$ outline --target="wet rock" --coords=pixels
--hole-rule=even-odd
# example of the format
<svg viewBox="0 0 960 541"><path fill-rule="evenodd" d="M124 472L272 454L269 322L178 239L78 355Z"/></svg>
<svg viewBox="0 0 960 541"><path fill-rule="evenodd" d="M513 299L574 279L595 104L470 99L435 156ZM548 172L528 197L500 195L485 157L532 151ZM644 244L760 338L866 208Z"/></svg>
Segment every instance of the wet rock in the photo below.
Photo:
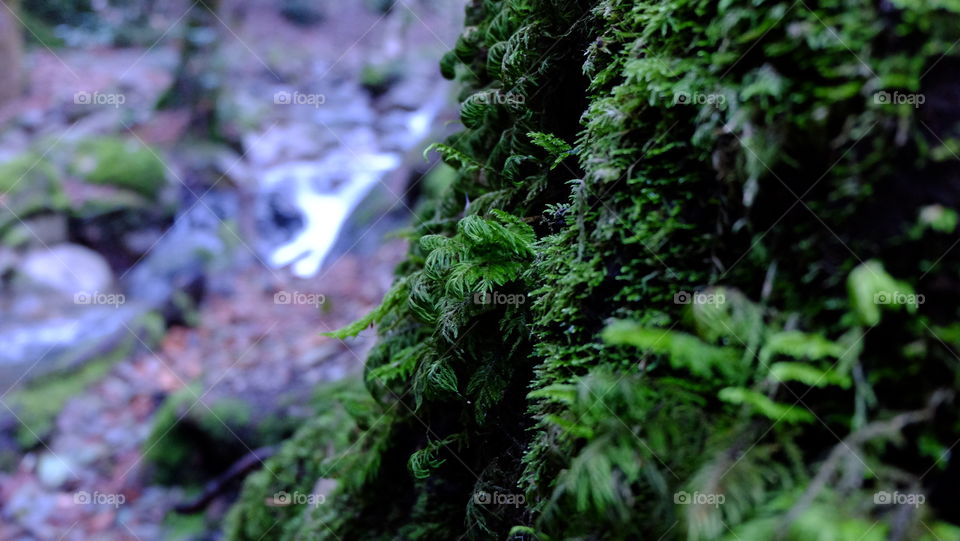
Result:
<svg viewBox="0 0 960 541"><path fill-rule="evenodd" d="M41 246L49 246L67 242L68 238L67 217L61 214L44 214L26 218L16 224L5 234L3 243L9 246L24 246L28 245Z"/></svg>
<svg viewBox="0 0 960 541"><path fill-rule="evenodd" d="M152 247L147 255L127 273L123 281L126 290L137 299L156 309L168 312L176 292L202 289L204 282L233 264L239 242L237 234L230 229L232 221L238 214L238 196L232 192L214 190L206 194L198 201L188 202L187 209L175 219L174 223Z"/></svg>
<svg viewBox="0 0 960 541"><path fill-rule="evenodd" d="M0 283L2 283L4 276L16 269L19 261L19 256L17 252L0 244Z"/></svg>
<svg viewBox="0 0 960 541"><path fill-rule="evenodd" d="M20 266L19 274L29 285L52 289L63 293L70 298L109 292L113 282L113 274L108 264L99 254L82 246L71 244L60 244L52 247L35 249L25 255ZM84 302L81 297L78 302Z"/></svg>
<svg viewBox="0 0 960 541"><path fill-rule="evenodd" d="M140 339L149 341L147 310L145 306L133 303L126 303L124 298L112 297L116 304L96 304L57 306L45 303L46 312L27 319L24 314L5 312L0 320L0 392L6 392L15 384L20 385L54 372L76 369L88 361L108 354L122 347L138 344ZM97 299L105 301L112 298L104 296Z"/></svg>
<svg viewBox="0 0 960 541"><path fill-rule="evenodd" d="M50 453L44 453L39 459L37 465L37 475L42 484L49 488L58 488L62 486L69 480L76 477L75 466L67 457Z"/></svg>

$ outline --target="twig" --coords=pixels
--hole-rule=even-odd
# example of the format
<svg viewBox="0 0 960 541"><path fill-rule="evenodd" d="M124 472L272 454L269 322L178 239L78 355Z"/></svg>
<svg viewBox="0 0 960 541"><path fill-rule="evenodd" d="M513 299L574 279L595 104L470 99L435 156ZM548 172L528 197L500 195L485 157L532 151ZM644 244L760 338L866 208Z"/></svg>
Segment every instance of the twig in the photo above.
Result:
<svg viewBox="0 0 960 541"><path fill-rule="evenodd" d="M261 465L263 461L275 454L277 450L277 446L268 446L254 450L242 457L223 473L205 484L203 491L198 497L191 501L179 504L174 507L174 511L180 514L194 514L202 511L218 496L223 493L228 485L235 480L244 476Z"/></svg>
<svg viewBox="0 0 960 541"><path fill-rule="evenodd" d="M896 435L906 426L931 419L939 406L950 399L952 395L951 391L937 390L931 397L925 409L900 414L886 421L876 421L868 424L846 437L839 445L835 446L812 481L796 503L785 516L778 531L778 538L783 538L790 524L811 504L814 499L833 477L841 459L866 442L880 437Z"/></svg>

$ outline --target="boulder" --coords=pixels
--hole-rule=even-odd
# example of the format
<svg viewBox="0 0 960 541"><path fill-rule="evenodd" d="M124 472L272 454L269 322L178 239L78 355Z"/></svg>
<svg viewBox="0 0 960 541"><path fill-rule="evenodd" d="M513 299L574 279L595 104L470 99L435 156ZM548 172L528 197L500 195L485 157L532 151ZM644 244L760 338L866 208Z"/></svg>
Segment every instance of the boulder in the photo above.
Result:
<svg viewBox="0 0 960 541"><path fill-rule="evenodd" d="M58 291L70 296L89 294L108 293L113 283L113 274L108 264L99 254L82 246L71 244L62 244L51 247L35 249L25 255L19 269L19 275L27 283Z"/></svg>

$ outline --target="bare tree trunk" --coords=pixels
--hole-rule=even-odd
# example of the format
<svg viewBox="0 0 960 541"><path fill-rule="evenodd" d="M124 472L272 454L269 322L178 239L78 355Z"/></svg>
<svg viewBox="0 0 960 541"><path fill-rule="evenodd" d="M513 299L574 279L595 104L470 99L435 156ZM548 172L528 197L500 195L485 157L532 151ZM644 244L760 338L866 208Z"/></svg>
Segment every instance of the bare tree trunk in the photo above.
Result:
<svg viewBox="0 0 960 541"><path fill-rule="evenodd" d="M18 6L18 0L0 0L0 71L3 75L3 80L0 84L0 109L21 95L22 88L21 58L22 54L22 39L20 25L14 13Z"/></svg>
<svg viewBox="0 0 960 541"><path fill-rule="evenodd" d="M14 14L19 4L19 0L0 0L0 73L4 74L0 84L0 109L18 97L23 87L23 79L20 72L20 58L23 52L23 42L20 30L20 24Z"/></svg>

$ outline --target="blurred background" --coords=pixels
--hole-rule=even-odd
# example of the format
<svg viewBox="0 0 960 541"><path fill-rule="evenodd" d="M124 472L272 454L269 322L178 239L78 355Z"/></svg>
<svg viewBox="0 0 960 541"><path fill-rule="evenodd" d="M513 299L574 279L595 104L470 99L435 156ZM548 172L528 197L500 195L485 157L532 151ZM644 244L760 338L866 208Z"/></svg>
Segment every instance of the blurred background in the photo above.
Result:
<svg viewBox="0 0 960 541"><path fill-rule="evenodd" d="M446 0L125 0L3 0L0 10L0 354L0 539L213 539L242 477L316 409L316 389L358 373L373 336L369 331L348 343L320 335L357 319L379 303L407 246L400 231L411 222L418 195L449 183L452 171L422 156L424 147L456 130L453 88L439 75L438 58L453 45L462 21L463 2Z"/></svg>

